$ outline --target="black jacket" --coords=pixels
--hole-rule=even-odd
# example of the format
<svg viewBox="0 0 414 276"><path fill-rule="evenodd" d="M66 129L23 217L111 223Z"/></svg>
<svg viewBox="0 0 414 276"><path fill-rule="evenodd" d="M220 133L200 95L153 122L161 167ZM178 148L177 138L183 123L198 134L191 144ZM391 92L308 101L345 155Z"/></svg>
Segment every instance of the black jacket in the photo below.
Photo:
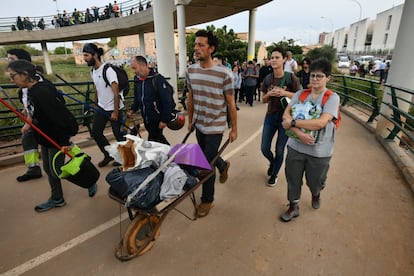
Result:
<svg viewBox="0 0 414 276"><path fill-rule="evenodd" d="M55 86L49 80L41 80L28 90L28 108L34 124L36 126L59 145L64 146L70 145L67 122L67 112L69 112L66 107L62 96L58 94ZM36 132L37 134L37 139L39 144L50 147L55 147L45 138Z"/></svg>

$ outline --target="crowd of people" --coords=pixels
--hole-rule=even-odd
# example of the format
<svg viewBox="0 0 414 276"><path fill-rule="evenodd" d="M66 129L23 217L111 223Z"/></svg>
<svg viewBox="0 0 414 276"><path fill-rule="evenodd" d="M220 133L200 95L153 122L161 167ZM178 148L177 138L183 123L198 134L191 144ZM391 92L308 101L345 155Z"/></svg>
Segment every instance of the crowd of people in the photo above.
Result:
<svg viewBox="0 0 414 276"><path fill-rule="evenodd" d="M328 170L333 151L336 122L339 116L339 96L325 87L331 75L331 63L325 59L312 60L305 58L298 64L292 57L292 53L278 46L271 51L270 60L264 58L264 65L260 66L253 60L241 63L235 62L232 67L226 59L215 54L218 44L218 39L211 31L200 30L195 34L194 55L195 63L188 66L186 75L188 131L195 130L198 144L210 163L216 156L226 128L229 128L228 138L231 143L238 138L237 103L243 101L252 108L254 100L260 100L268 106L265 114L261 142L261 152L268 162L266 171L268 178L266 185L273 188L277 183L280 170L285 160L285 174L288 190L289 209L280 216L282 221L287 222L298 216L303 175L311 192L313 209L319 209L321 205L321 192L325 188ZM121 131L123 114L130 116L140 109L148 135L148 140L165 144L170 144L162 132L169 123L174 106L167 90L166 80L149 66L145 57L137 56L132 58L130 66L135 75L134 102L129 108L124 103L117 73L102 60L103 50L92 43L86 43L83 48L83 59L91 68L91 75L96 91L95 105L97 109L93 118L91 134L103 155L103 159L98 163L98 167L105 167L111 162L116 166L121 166L107 151L108 141L104 133L105 125L109 122L117 142L126 140ZM62 150L71 150L70 135L64 135L65 131L59 131L60 125L44 114L55 111L44 105L34 97L40 88L45 86L51 91L56 90L29 61L17 63L11 59L8 68L11 80L27 94L27 110L31 120L46 132L62 141ZM47 173L52 195L46 202L36 205L35 210L41 212L65 205L60 179L51 172L51 157L58 150L39 140L42 147L43 170ZM215 174L203 183L200 202L196 209L195 217L206 217L213 206L215 194ZM218 158L214 167L218 169L220 183L226 183L229 173L230 161ZM30 171L31 167L39 166L37 158L32 158L26 180L41 177L41 172L31 175ZM89 196L94 196L97 190L97 184L88 189ZM37 143L31 151L33 157L37 150ZM56 101L54 94L47 101ZM272 144L276 137L276 142L273 151ZM285 148L288 154L285 159Z"/></svg>
<svg viewBox="0 0 414 276"><path fill-rule="evenodd" d="M130 7L128 11L122 11L120 4L116 1L111 2L104 7L93 6L83 11L79 10L76 7L71 13L64 10L56 15L52 18L49 26L53 28L66 27L81 24L96 22L108 19L113 18L135 14L141 11L151 8L151 1L147 0L145 5L140 1L138 5ZM15 24L12 24L11 29L13 31L17 31L24 30L31 31L36 29L43 30L48 26L43 17L37 22L31 21L29 17L24 17L18 16Z"/></svg>

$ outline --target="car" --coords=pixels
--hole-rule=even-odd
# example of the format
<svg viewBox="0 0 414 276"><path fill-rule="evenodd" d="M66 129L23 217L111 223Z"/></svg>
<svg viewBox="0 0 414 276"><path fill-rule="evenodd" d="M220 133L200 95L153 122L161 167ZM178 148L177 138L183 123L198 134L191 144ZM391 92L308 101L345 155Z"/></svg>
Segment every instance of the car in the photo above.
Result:
<svg viewBox="0 0 414 276"><path fill-rule="evenodd" d="M355 60L360 64L365 64L363 65L368 66L368 64L372 61L374 61L374 56L370 55L363 55L365 56L361 56Z"/></svg>
<svg viewBox="0 0 414 276"><path fill-rule="evenodd" d="M350 59L349 61L348 57L344 56L341 56L338 61L338 68L349 68L350 64Z"/></svg>

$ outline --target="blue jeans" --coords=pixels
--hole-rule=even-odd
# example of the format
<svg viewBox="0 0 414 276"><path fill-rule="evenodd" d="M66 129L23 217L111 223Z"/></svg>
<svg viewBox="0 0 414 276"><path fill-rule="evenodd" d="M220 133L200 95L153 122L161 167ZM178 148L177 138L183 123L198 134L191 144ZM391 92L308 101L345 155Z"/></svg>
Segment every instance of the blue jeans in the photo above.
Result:
<svg viewBox="0 0 414 276"><path fill-rule="evenodd" d="M266 157L270 164L273 168L272 175L277 175L283 163L284 154L285 148L288 138L283 127L281 123L282 118L282 114L267 114L265 117L262 134L261 147L262 154ZM271 151L271 147L273 139L277 131L278 133L275 148L275 154Z"/></svg>

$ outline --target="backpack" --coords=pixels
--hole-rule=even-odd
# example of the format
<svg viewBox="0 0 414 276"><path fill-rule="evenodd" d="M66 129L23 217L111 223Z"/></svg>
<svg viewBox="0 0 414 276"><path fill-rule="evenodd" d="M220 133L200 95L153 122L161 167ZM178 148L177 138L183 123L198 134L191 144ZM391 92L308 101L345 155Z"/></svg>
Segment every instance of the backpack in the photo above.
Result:
<svg viewBox="0 0 414 276"><path fill-rule="evenodd" d="M335 93L334 92L330 90L327 90L324 94L322 100L322 107L323 107L331 95ZM303 103L311 92L311 89L307 89L302 92L303 93L299 96L299 100ZM340 110L340 106L338 106L338 114L337 118L333 118L332 122L335 124L335 125L336 130L339 126L341 119Z"/></svg>
<svg viewBox="0 0 414 276"><path fill-rule="evenodd" d="M79 127L76 118L71 111L67 108L65 104L65 100L63 97L63 91L59 89L56 89L56 98L58 102L62 104L62 105L61 109L64 117L63 120L65 126L64 133L72 137L76 135L79 131Z"/></svg>
<svg viewBox="0 0 414 276"><path fill-rule="evenodd" d="M130 89L128 76L126 72L122 67L118 66L108 63L107 62L104 66L103 73L103 78L106 84L106 86L110 86L111 85L108 80L107 77L107 69L110 67L115 71L118 79L119 91L122 91L123 98L127 96Z"/></svg>
<svg viewBox="0 0 414 276"><path fill-rule="evenodd" d="M155 73L152 79L152 83L156 97L158 100L158 102L162 102L160 100L159 88L158 90L157 80L160 75L159 73ZM173 96L174 94L174 89L168 81L165 81L165 82L170 93L169 93L171 98L172 106L172 110L175 111L176 104Z"/></svg>

